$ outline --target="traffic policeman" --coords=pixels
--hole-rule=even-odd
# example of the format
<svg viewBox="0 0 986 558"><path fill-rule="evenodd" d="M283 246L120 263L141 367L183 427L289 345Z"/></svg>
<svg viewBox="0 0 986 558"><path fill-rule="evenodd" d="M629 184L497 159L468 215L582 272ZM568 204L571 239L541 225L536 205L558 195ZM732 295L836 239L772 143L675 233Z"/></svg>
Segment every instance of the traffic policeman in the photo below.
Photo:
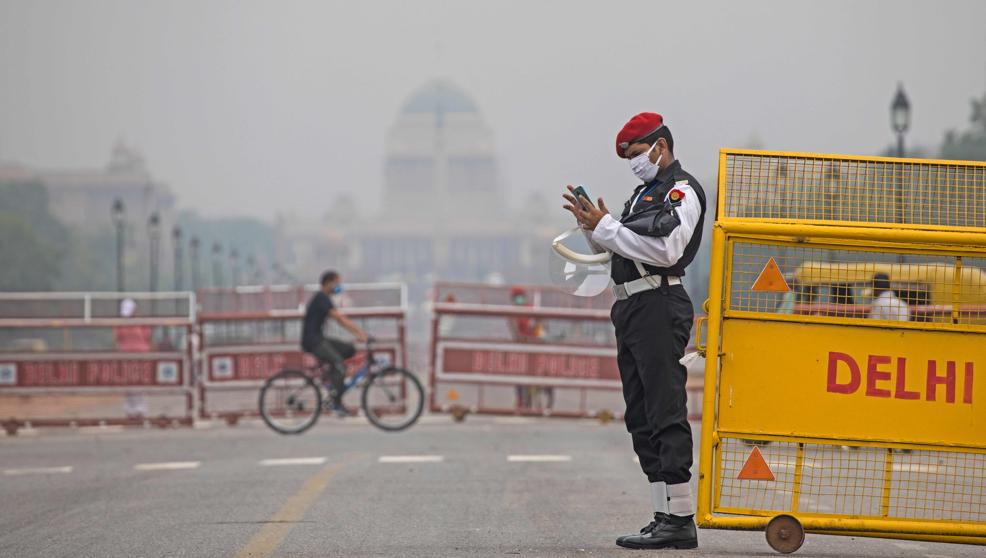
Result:
<svg viewBox="0 0 986 558"><path fill-rule="evenodd" d="M693 322L693 307L680 281L700 246L706 207L705 193L694 177L684 171L674 156L674 139L659 113L641 113L630 119L616 137L616 155L629 161L630 169L642 183L635 188L618 219L611 216L601 197L596 208L584 197L579 204L570 186L565 208L574 214L596 252L611 251L611 272L616 300L610 313L617 337L617 355L626 405L625 422L642 469L650 484L655 519L638 533L618 537L617 545L629 548L697 548L697 534L694 521L695 501L691 493L692 437L686 411L686 369L680 362L688 343Z"/></svg>

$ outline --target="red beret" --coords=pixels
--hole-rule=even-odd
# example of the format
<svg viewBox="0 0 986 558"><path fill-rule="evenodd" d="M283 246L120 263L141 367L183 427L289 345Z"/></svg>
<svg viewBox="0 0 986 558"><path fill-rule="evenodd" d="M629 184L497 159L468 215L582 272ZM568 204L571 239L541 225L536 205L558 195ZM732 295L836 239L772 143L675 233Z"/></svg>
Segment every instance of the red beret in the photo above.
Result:
<svg viewBox="0 0 986 558"><path fill-rule="evenodd" d="M627 122L618 134L616 140L616 152L619 157L625 158L624 151L632 144L652 134L663 125L663 118L660 114L644 112L636 115Z"/></svg>

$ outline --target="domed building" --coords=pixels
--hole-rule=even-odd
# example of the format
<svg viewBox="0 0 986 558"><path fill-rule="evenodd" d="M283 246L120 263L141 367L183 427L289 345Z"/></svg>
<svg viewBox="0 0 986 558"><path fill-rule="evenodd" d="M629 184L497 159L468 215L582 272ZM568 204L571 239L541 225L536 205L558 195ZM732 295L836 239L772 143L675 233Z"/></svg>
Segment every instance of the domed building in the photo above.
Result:
<svg viewBox="0 0 986 558"><path fill-rule="evenodd" d="M475 104L463 91L449 81L435 80L418 89L407 99L388 134L386 152L384 196L384 211L389 214L401 213L425 200L437 210L435 216L453 220L460 214L456 211L474 203L491 210L499 207L498 200L502 203L502 192L498 182L494 144L492 131L484 121ZM467 215L470 221L480 218L492 218L496 216L485 211L478 215Z"/></svg>
<svg viewBox="0 0 986 558"><path fill-rule="evenodd" d="M475 102L459 87L447 80L433 80L413 92L403 104L386 137L382 202L377 216L365 219L341 233L345 236L345 254L338 257L350 271L365 280L400 280L419 285L429 285L435 280L484 281L501 277L513 281L530 280L532 265L532 248L536 242L530 223L524 223L520 211L512 212L504 208L512 202L499 177L493 132L482 116Z"/></svg>

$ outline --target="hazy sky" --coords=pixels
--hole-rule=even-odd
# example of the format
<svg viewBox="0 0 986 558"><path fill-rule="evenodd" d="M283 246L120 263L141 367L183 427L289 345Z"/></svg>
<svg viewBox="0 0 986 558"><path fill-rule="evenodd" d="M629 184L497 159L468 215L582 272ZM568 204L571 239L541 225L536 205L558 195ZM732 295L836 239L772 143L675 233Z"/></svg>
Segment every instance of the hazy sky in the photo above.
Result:
<svg viewBox="0 0 986 558"><path fill-rule="evenodd" d="M124 138L144 152L153 175L176 190L180 204L211 215L246 214L269 218L280 212L308 218L321 215L337 193L352 192L366 213L374 208L382 181L383 140L405 97L435 75L450 78L471 94L495 132L503 183L514 196L538 189L554 197L564 183L579 182L617 207L635 182L626 162L614 157L614 136L628 117L639 111L662 112L675 135L677 157L698 178L712 180L719 147L744 145L755 134L766 148L871 154L891 142L888 107L898 81L903 81L915 109L909 142L935 146L947 129L967 125L970 98L986 92L986 2L701 2L697 1L543 2L526 1L292 2L0 1L0 159L45 167L102 167L116 138Z"/></svg>

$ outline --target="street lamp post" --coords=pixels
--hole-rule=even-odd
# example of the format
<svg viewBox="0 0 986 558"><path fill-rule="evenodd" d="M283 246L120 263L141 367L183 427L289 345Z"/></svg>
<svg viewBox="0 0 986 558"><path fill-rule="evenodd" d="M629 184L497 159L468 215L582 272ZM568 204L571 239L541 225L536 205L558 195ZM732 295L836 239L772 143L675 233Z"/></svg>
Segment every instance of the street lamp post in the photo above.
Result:
<svg viewBox="0 0 986 558"><path fill-rule="evenodd" d="M213 266L212 279L214 287L222 287L223 282L222 271L222 264L221 260L222 248L219 242L214 242L212 248L212 258Z"/></svg>
<svg viewBox="0 0 986 558"><path fill-rule="evenodd" d="M200 241L197 236L192 236L190 240L191 277L191 286L193 291L197 291L201 287L200 264L199 255Z"/></svg>
<svg viewBox="0 0 986 558"><path fill-rule="evenodd" d="M897 157L904 157L905 153L904 142L904 135L908 131L910 122L910 113L911 109L909 100L903 89L903 85L899 83L897 90L891 105L891 122L892 128L897 136Z"/></svg>
<svg viewBox="0 0 986 558"><path fill-rule="evenodd" d="M160 217L157 212L153 212L150 216L148 220L149 250L149 290L153 292L157 291L159 246L160 240Z"/></svg>
<svg viewBox="0 0 986 558"><path fill-rule="evenodd" d="M901 83L898 83L898 87L890 108L891 124L893 130L897 136L897 156L901 158L905 156L904 136L910 126L911 108L910 103ZM904 219L903 205L904 201L903 190L903 179L902 172L898 170L896 179L895 196L896 223L902 224ZM898 254L898 263L904 263L904 254Z"/></svg>
<svg viewBox="0 0 986 558"><path fill-rule="evenodd" d="M183 286L183 281L182 238L182 232L179 226L175 225L172 230L172 234L174 254L173 275L174 281L174 291L181 291Z"/></svg>
<svg viewBox="0 0 986 558"><path fill-rule="evenodd" d="M125 225L124 204L120 198L116 198L112 205L111 212L112 218L116 231L116 245L117 291L122 292L125 290L123 261L124 257L124 231Z"/></svg>

